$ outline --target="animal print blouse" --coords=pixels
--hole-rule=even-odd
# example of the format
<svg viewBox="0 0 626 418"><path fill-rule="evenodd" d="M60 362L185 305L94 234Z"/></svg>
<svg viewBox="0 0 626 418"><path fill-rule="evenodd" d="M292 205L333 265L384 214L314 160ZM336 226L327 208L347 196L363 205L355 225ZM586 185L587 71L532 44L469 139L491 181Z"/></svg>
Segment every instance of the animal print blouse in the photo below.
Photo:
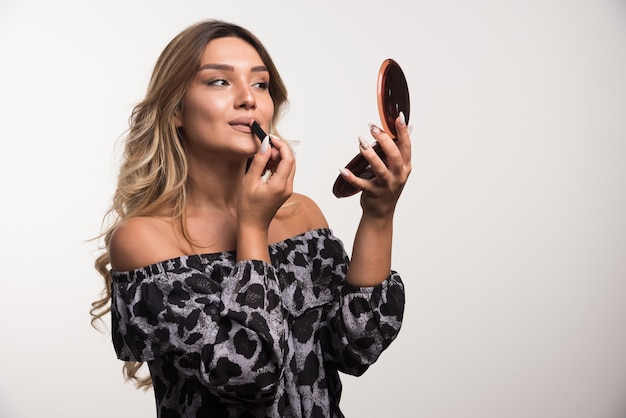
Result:
<svg viewBox="0 0 626 418"><path fill-rule="evenodd" d="M252 260L236 262L235 252L184 256L126 272L112 271L112 338L118 359L148 362L154 388L159 418L182 417L344 417L339 408L341 385L338 372L361 375L394 339L400 330L404 306L404 288L399 276L392 271L388 279L378 286L360 288L349 285L344 281L349 261L341 241L326 228L305 233L270 246L271 264Z"/></svg>

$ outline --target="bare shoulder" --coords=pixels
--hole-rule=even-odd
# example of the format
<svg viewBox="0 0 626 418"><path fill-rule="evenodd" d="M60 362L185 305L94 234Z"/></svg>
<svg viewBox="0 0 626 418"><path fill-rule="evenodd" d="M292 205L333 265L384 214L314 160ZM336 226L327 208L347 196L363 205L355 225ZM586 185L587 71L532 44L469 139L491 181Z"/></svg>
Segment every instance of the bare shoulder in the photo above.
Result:
<svg viewBox="0 0 626 418"><path fill-rule="evenodd" d="M319 229L328 228L328 224L326 219L318 205L309 197L303 194L297 193L293 193L292 195L278 211L270 228L270 242L277 242L312 230Z"/></svg>
<svg viewBox="0 0 626 418"><path fill-rule="evenodd" d="M154 217L135 217L125 221L116 228L111 237L109 245L109 253L111 261L111 266L114 270L125 271L146 266L178 256L181 252L170 222Z"/></svg>
<svg viewBox="0 0 626 418"><path fill-rule="evenodd" d="M286 203L286 205L294 205L296 209L294 215L298 221L305 225L306 225L307 230L311 230L323 228L328 228L328 223L323 213L315 201L306 195L298 193L294 193Z"/></svg>

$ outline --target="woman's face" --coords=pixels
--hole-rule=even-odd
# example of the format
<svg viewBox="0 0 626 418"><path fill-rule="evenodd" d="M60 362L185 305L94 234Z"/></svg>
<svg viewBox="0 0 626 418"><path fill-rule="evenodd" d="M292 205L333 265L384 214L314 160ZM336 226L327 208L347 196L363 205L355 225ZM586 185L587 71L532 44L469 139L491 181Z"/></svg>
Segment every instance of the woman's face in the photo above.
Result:
<svg viewBox="0 0 626 418"><path fill-rule="evenodd" d="M247 157L257 152L260 142L253 134L249 126L251 119L256 120L267 132L273 115L273 101L269 93L269 72L256 50L247 42L235 37L213 39L207 44L201 59L200 67L185 94L181 112L175 116L175 123L177 127L183 128L190 156L207 152L214 156L226 153L235 154Z"/></svg>

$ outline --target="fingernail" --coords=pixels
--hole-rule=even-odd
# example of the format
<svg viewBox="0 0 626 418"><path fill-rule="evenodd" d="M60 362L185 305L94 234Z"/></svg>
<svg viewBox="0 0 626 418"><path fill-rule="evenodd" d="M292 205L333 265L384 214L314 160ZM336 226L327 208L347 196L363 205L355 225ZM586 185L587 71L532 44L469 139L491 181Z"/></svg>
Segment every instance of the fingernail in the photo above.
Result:
<svg viewBox="0 0 626 418"><path fill-rule="evenodd" d="M367 150L370 146L370 145L364 138L359 136L358 139L360 147L364 150Z"/></svg>
<svg viewBox="0 0 626 418"><path fill-rule="evenodd" d="M269 145L269 140L270 140L269 136L266 136L262 142L260 149L260 152L263 154L267 152L270 146Z"/></svg>
<svg viewBox="0 0 626 418"><path fill-rule="evenodd" d="M264 183L267 183L272 175L272 174L271 170L266 170L262 176L261 179Z"/></svg>
<svg viewBox="0 0 626 418"><path fill-rule="evenodd" d="M339 171L342 176L347 177L349 176L350 172L345 168L339 168Z"/></svg>
<svg viewBox="0 0 626 418"><path fill-rule="evenodd" d="M378 134L382 132L382 131L379 127L375 125L370 123L369 125L370 131L374 134Z"/></svg>
<svg viewBox="0 0 626 418"><path fill-rule="evenodd" d="M406 121L404 113L401 110L399 114L399 119L400 125L404 126L406 125Z"/></svg>

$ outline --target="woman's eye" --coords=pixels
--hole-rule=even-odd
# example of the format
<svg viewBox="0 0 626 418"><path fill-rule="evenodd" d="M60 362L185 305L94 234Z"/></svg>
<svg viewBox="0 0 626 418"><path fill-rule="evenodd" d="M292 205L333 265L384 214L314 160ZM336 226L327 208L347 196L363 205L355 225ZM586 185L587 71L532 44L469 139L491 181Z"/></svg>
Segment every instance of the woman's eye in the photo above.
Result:
<svg viewBox="0 0 626 418"><path fill-rule="evenodd" d="M269 82L258 82L260 83L255 83L253 86L257 88L262 90L266 90L269 89Z"/></svg>
<svg viewBox="0 0 626 418"><path fill-rule="evenodd" d="M212 86L224 86L228 85L228 82L224 79L213 79L215 80L210 80L206 82L207 85Z"/></svg>

